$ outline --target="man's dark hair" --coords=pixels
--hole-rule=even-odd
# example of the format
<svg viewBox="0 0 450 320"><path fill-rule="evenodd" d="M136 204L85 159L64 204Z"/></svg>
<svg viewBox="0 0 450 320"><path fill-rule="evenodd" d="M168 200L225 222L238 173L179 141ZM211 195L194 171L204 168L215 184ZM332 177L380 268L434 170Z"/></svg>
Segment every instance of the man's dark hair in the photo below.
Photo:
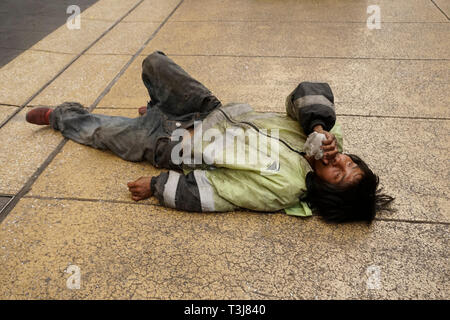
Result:
<svg viewBox="0 0 450 320"><path fill-rule="evenodd" d="M312 209L318 211L318 214L327 222L332 222L336 223L349 222L364 221L370 224L375 217L377 211L383 210L392 211L389 204L395 199L388 195L381 193L382 189L378 189L379 181L378 176L374 174L364 161L357 156L352 154L347 154L358 166L363 171L363 177L356 183L349 186L337 186L326 182L320 178L313 172L309 172L306 177L307 195L301 200L305 200Z"/></svg>

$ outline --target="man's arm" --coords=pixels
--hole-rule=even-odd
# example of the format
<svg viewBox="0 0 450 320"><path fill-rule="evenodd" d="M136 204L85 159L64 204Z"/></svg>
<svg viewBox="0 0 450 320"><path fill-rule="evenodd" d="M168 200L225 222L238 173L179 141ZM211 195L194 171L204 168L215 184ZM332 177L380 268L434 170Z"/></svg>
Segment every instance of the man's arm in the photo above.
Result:
<svg viewBox="0 0 450 320"><path fill-rule="evenodd" d="M146 189L142 194L155 196L163 206L185 211L200 212L227 212L242 208L258 211L266 211L270 212L277 211L290 206L297 202L304 186L304 180L301 174L293 177L286 172L281 175L281 171L268 175L262 175L258 172L241 170L236 175L236 170L225 168L217 168L211 171L195 170L186 175L174 171L162 172L159 176L142 178L138 179L135 183L142 185L142 190ZM144 198L135 198L136 190L131 191L132 183L130 189L133 199L137 201ZM219 182L220 190L216 190L216 182ZM299 173L297 168L291 172Z"/></svg>
<svg viewBox="0 0 450 320"><path fill-rule="evenodd" d="M153 195L157 198L163 206L186 211L197 212L213 212L234 211L237 207L219 196L216 191L207 178L204 170L195 170L186 175L172 170L162 173L158 176L150 177L143 177L133 182L127 183L132 196L133 200L137 201L148 198Z"/></svg>
<svg viewBox="0 0 450 320"><path fill-rule="evenodd" d="M322 159L325 164L328 164L330 159L331 161L336 156L339 151L338 150L338 145L336 137L331 133L327 131L324 130L322 125L318 124L313 127L313 131L324 134L326 136L326 140L324 140L323 139L321 148L323 151L323 157Z"/></svg>
<svg viewBox="0 0 450 320"><path fill-rule="evenodd" d="M302 82L297 87L286 99L286 111L288 115L299 122L305 134L308 135L313 131L316 126L321 126L324 131L330 131L336 123L336 117L334 105L334 97L330 87L327 83L320 83Z"/></svg>

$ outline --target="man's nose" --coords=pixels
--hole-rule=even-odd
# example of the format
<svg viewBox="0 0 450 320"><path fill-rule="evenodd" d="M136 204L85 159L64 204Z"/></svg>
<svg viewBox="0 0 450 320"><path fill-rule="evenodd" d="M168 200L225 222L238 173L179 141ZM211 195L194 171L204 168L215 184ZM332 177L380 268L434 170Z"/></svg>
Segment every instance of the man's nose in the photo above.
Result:
<svg viewBox="0 0 450 320"><path fill-rule="evenodd" d="M339 154L335 154L337 155L330 161L333 166L339 165L342 161L341 162L342 158L342 154L341 153L337 153Z"/></svg>

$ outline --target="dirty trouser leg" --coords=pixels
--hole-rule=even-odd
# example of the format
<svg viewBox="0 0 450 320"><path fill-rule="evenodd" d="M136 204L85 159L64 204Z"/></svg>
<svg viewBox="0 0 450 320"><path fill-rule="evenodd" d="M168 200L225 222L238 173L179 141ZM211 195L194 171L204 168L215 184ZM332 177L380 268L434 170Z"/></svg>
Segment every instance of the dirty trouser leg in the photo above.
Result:
<svg viewBox="0 0 450 320"><path fill-rule="evenodd" d="M171 133L177 128L191 128L195 120L202 120L211 112L215 109L221 106L220 101L203 85L198 81L192 77L173 61L160 51L155 51L144 59L142 66L142 79L150 95L150 100L147 107L147 115L154 113L162 113L166 119L163 123L163 130L167 135L164 137L159 137L155 143L156 147L155 158L156 166L171 169L176 167L173 163L171 157L171 152L173 148L179 142L170 140ZM181 164L177 166L181 169Z"/></svg>
<svg viewBox="0 0 450 320"><path fill-rule="evenodd" d="M61 131L65 137L79 143L99 149L110 150L123 159L130 161L138 161L147 160L155 166L170 169L181 169L179 165L172 164L171 155L171 150L179 141L172 142L170 138L171 132L177 127L176 124L179 120L184 128L192 124L192 120L199 120L204 118L207 114L220 105L220 101L205 87L199 82L191 77L180 67L161 52L155 52L144 59L142 77L151 97L146 115L142 117L131 119L130 118L91 114L81 105L77 103L67 102L57 107L51 114L50 123L54 129Z"/></svg>
<svg viewBox="0 0 450 320"><path fill-rule="evenodd" d="M115 154L125 160L132 161L139 161L146 160L156 166L160 166L160 162L167 163L167 167L174 168L168 159L162 159L161 156L165 152L161 148L159 141L163 133L161 129L164 116L154 111L143 117L133 118L92 114L79 103L66 102L56 108L52 113L50 117L50 124L55 130L59 130L65 137L79 143L103 150L110 150Z"/></svg>
<svg viewBox="0 0 450 320"><path fill-rule="evenodd" d="M151 100L148 105L148 109L155 106L168 115L169 119L179 119L190 114L196 114L198 119L202 119L209 113L221 104L219 100L203 85L192 77L173 61L160 51L155 51L144 60L142 66L142 79L149 93Z"/></svg>

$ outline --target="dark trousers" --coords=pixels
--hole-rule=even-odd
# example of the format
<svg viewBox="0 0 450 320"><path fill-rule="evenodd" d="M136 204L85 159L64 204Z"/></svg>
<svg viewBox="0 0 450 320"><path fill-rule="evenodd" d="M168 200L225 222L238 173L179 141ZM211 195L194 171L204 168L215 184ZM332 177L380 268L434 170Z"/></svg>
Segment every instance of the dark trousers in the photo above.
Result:
<svg viewBox="0 0 450 320"><path fill-rule="evenodd" d="M64 137L85 145L104 150L110 150L123 159L130 161L141 161L145 160L157 167L172 169L180 169L179 165L173 164L171 160L171 149L180 141L171 141L170 137L173 131L178 128L190 128L196 120L202 120L214 109L221 106L220 101L204 86L188 74L162 52L156 51L148 56L142 63L142 79L149 93L150 97L147 107L147 112L144 116L133 118L92 114L79 103L71 102L66 102L58 106L51 114L50 123L53 128L60 131Z"/></svg>

